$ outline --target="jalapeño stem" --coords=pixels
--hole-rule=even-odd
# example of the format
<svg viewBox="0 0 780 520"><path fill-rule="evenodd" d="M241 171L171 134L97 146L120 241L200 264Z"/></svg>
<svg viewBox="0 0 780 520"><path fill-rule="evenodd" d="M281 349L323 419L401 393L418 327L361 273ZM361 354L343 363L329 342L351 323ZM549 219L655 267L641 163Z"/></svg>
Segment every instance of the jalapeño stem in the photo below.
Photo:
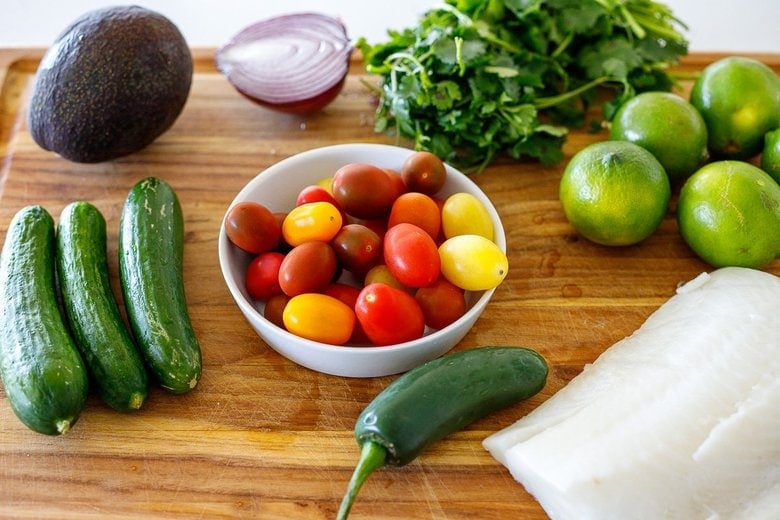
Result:
<svg viewBox="0 0 780 520"><path fill-rule="evenodd" d="M337 516L337 520L346 520L352 505L363 483L370 474L384 465L387 453L385 448L381 444L368 440L362 444L360 457L350 480L347 491L341 503Z"/></svg>

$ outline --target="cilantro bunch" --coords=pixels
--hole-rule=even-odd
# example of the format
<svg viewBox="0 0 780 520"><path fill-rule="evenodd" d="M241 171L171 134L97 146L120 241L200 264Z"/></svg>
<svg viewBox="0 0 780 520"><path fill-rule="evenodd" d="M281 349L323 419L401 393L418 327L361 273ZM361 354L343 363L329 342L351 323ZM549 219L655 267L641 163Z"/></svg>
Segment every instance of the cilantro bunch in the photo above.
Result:
<svg viewBox="0 0 780 520"><path fill-rule="evenodd" d="M481 170L502 152L513 158L530 157L548 165L560 161L567 128L584 125L587 108L597 102L601 92L605 119L610 120L619 105L640 91L671 89L673 82L666 70L687 52L687 41L681 33L685 28L666 5L650 0L446 0L446 3L423 14L415 27L388 31L389 41L371 46L363 37L356 44L363 54L367 72L380 75L375 130L413 140L416 149L429 150L445 160L471 170Z"/></svg>

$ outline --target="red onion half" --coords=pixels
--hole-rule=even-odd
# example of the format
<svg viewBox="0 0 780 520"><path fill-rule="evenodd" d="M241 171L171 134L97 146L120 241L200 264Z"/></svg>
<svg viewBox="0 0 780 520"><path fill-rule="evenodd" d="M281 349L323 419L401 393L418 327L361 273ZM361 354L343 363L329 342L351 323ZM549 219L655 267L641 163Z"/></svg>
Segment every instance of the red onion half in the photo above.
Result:
<svg viewBox="0 0 780 520"><path fill-rule="evenodd" d="M270 18L246 27L217 51L215 58L216 67L240 93L258 103L280 111L298 113L307 113L321 109L335 98L342 89L348 70L352 46L342 22L336 18L316 13L297 13Z"/></svg>

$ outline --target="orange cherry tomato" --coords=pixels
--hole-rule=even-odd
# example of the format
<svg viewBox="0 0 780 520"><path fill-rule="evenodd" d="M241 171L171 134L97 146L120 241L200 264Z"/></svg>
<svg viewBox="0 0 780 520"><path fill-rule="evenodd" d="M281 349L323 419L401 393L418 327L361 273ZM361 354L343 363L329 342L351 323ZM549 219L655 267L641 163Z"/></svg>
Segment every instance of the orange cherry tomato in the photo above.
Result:
<svg viewBox="0 0 780 520"><path fill-rule="evenodd" d="M417 192L407 192L398 197L393 204L388 219L388 229L397 224L405 222L413 224L419 227L429 234L434 240L438 238L441 227L441 208L433 198L425 194Z"/></svg>
<svg viewBox="0 0 780 520"><path fill-rule="evenodd" d="M308 241L316 241L329 242L336 234L342 226L342 216L340 210L331 203L321 201L301 204L292 209L287 215L282 224L282 236L287 243L294 247Z"/></svg>
<svg viewBox="0 0 780 520"><path fill-rule="evenodd" d="M352 336L356 318L353 309L335 297L319 293L304 293L293 297L288 301L283 312L284 325L289 332L314 341L337 345L345 344Z"/></svg>

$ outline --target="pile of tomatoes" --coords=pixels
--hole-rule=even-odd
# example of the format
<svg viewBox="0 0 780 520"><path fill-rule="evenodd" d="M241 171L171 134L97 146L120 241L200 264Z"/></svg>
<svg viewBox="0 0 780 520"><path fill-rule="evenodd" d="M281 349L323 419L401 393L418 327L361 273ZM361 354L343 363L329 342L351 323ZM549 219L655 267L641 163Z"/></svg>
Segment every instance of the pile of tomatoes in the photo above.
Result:
<svg viewBox="0 0 780 520"><path fill-rule="evenodd" d="M467 311L466 291L488 290L500 284L508 272L507 255L494 243L494 228L488 210L477 197L463 191L444 198L437 196L446 181L446 168L440 159L429 152L413 152L398 172L363 163L347 164L336 171L333 176L300 190L294 207L288 213L275 213L258 202L242 202L231 207L225 220L225 232L232 244L253 255L245 276L246 289L252 298L265 302L264 316L274 323L301 337L328 344L389 345L421 338L427 329L442 329L459 318Z"/></svg>

